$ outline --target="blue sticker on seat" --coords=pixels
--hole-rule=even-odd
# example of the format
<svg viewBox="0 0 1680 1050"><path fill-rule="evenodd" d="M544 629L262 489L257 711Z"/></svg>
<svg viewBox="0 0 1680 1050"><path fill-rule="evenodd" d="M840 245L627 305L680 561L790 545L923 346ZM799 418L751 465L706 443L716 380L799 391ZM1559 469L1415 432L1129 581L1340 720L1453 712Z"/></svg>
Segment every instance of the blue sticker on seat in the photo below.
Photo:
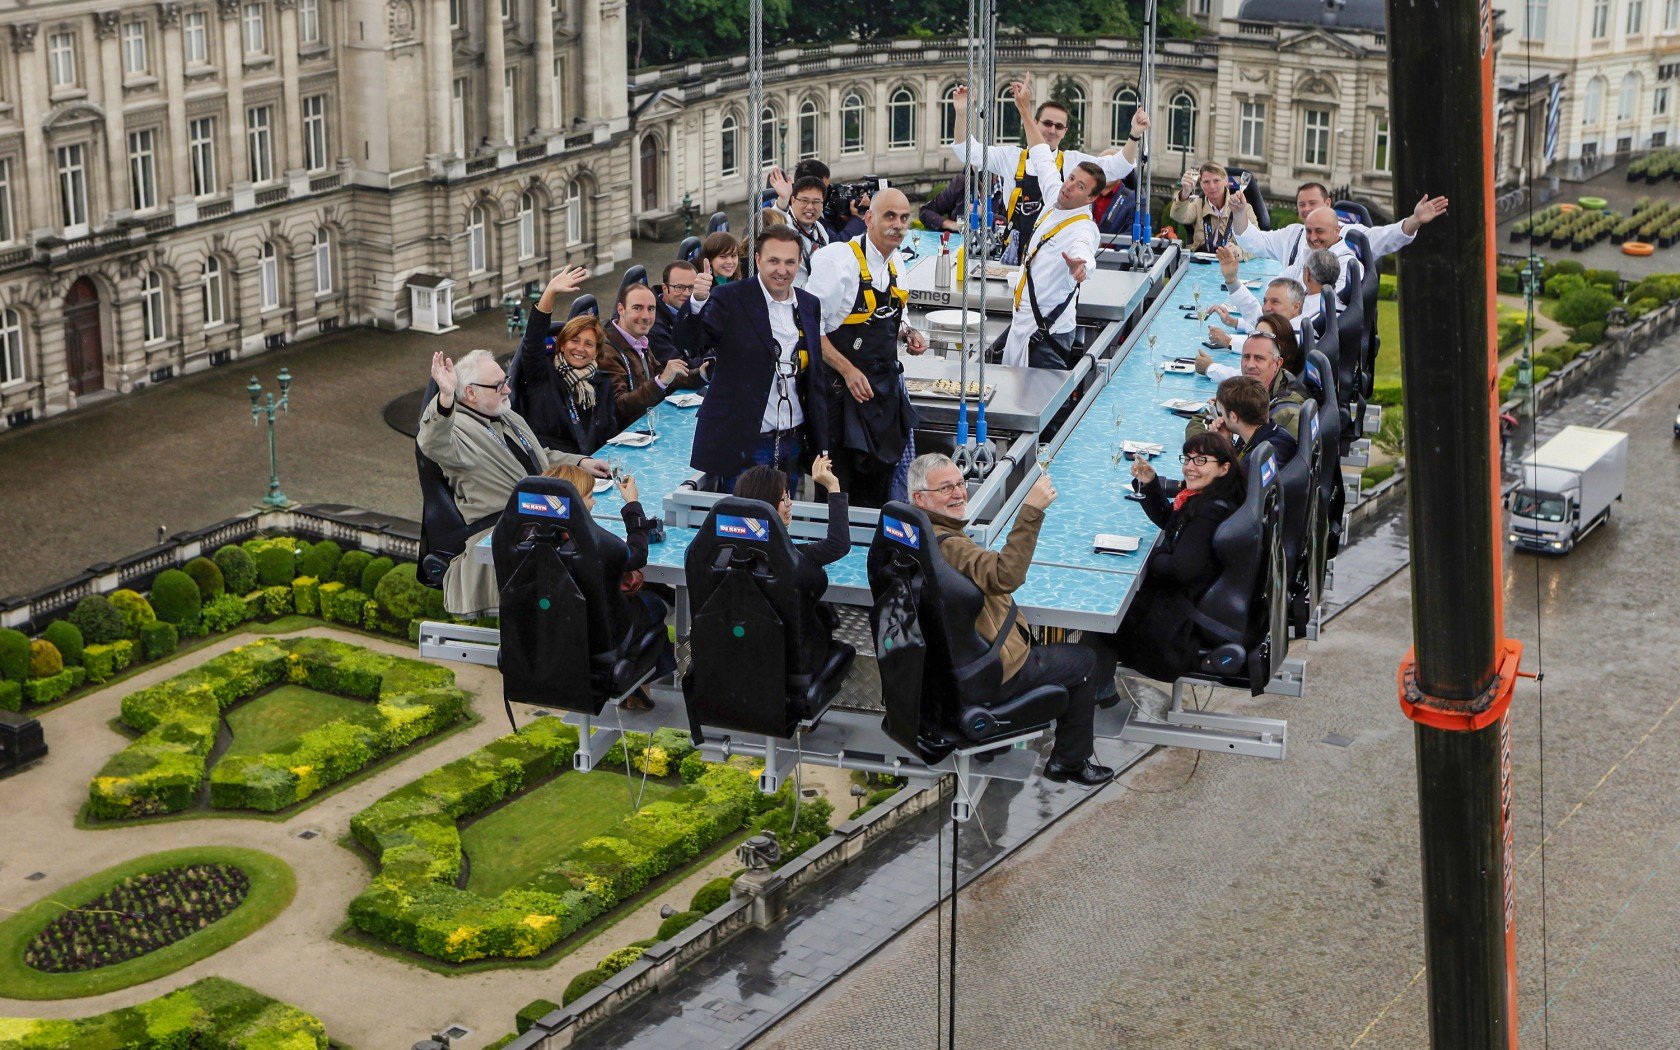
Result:
<svg viewBox="0 0 1680 1050"><path fill-rule="evenodd" d="M523 514L562 520L568 520L570 516L569 497L554 495L534 494L521 491L519 495L518 511Z"/></svg>
<svg viewBox="0 0 1680 1050"><path fill-rule="evenodd" d="M721 537L759 542L766 542L769 538L768 520L732 515L719 515L716 519L716 534Z"/></svg>
<svg viewBox="0 0 1680 1050"><path fill-rule="evenodd" d="M900 544L913 549L920 549L921 545L919 530L915 525L884 514L881 519L883 533L890 539Z"/></svg>
<svg viewBox="0 0 1680 1050"><path fill-rule="evenodd" d="M1275 478L1277 471L1276 460L1273 458L1265 461L1261 469L1261 479L1262 485L1267 485Z"/></svg>
<svg viewBox="0 0 1680 1050"><path fill-rule="evenodd" d="M1320 421L1318 416L1314 415L1311 420L1309 430L1310 438L1315 439L1318 437L1320 430Z"/></svg>
<svg viewBox="0 0 1680 1050"><path fill-rule="evenodd" d="M1312 382L1316 384L1321 382L1321 374L1315 363L1310 360L1306 363L1305 370L1305 377Z"/></svg>

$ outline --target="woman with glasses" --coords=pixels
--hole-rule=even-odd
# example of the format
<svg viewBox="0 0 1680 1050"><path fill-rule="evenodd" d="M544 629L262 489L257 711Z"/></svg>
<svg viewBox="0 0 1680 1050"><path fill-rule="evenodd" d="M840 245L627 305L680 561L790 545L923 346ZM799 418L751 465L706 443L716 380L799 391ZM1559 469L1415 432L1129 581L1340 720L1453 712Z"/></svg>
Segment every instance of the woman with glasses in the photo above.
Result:
<svg viewBox="0 0 1680 1050"><path fill-rule="evenodd" d="M828 579L822 567L839 560L850 550L849 501L833 471L828 455L818 455L811 466L811 479L827 493L828 523L827 534L823 540L794 544L799 557L796 565L797 586L815 602L827 591ZM771 466L754 466L741 474L734 484L733 495L742 498L759 500L776 507L785 528L792 523L792 501L786 473ZM832 629L832 612L825 606L820 606L820 614Z"/></svg>
<svg viewBox="0 0 1680 1050"><path fill-rule="evenodd" d="M1186 440L1181 457L1183 483L1169 500L1158 475L1145 457L1134 459L1132 472L1147 515L1163 532L1146 563L1138 589L1116 634L1106 636L1087 634L1086 641L1112 653L1119 664L1149 678L1171 682L1194 667L1199 649L1215 643L1193 623L1195 604L1219 577L1222 569L1212 543L1218 527L1240 507L1246 490L1242 469L1230 440L1223 433L1203 432ZM1107 681L1099 667L1098 682Z"/></svg>
<svg viewBox="0 0 1680 1050"><path fill-rule="evenodd" d="M606 334L596 316L586 313L557 326L549 323L561 297L575 293L589 274L583 267L568 267L551 280L532 309L520 348L514 400L546 449L589 455L601 448L619 430L611 377L597 368L598 351L606 343Z"/></svg>

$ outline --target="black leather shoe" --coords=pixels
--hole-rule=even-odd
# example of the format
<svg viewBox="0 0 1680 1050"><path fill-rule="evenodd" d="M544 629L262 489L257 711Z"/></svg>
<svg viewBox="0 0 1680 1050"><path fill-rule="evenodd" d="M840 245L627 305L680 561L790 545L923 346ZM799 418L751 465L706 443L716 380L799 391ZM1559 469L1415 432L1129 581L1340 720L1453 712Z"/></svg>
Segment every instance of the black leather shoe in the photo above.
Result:
<svg viewBox="0 0 1680 1050"><path fill-rule="evenodd" d="M1111 782L1115 774L1112 768L1100 765L1093 758L1089 758L1078 767L1065 768L1053 762L1047 764L1044 775L1046 779L1056 782L1070 782L1088 786L1098 786Z"/></svg>
<svg viewBox="0 0 1680 1050"><path fill-rule="evenodd" d="M1121 696L1117 689L1116 691L1106 696L1098 696L1095 701L1097 708L1104 710L1111 709L1120 703Z"/></svg>

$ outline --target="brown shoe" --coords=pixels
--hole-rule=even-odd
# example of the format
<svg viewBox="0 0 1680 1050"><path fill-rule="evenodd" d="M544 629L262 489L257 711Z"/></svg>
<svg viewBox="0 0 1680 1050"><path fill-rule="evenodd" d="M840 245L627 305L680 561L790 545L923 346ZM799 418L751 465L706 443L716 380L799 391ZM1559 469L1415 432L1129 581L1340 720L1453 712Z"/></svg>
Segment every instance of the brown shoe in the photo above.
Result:
<svg viewBox="0 0 1680 1050"><path fill-rule="evenodd" d="M653 709L654 705L642 689L637 689L625 697L621 704L622 709L632 711L648 711Z"/></svg>

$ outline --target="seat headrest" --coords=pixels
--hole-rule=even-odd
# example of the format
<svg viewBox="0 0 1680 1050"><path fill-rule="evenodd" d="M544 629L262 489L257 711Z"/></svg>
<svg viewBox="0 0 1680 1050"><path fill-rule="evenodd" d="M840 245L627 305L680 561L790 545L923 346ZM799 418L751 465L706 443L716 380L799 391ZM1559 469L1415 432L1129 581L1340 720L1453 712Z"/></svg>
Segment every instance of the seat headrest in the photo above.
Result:
<svg viewBox="0 0 1680 1050"><path fill-rule="evenodd" d="M598 317L600 312L596 298L592 295L587 293L574 298L567 315L567 320L574 319L586 313Z"/></svg>
<svg viewBox="0 0 1680 1050"><path fill-rule="evenodd" d="M632 284L638 283L649 287L649 280L646 267L640 264L629 266L621 280L620 291Z"/></svg>
<svg viewBox="0 0 1680 1050"><path fill-rule="evenodd" d="M771 550L792 551L792 542L776 509L764 501L728 496L716 501L704 520L690 548L703 543L713 547L726 543L745 543Z"/></svg>
<svg viewBox="0 0 1680 1050"><path fill-rule="evenodd" d="M677 250L676 258L682 261L693 262L702 247L703 241L702 237L690 235L681 241Z"/></svg>
<svg viewBox="0 0 1680 1050"><path fill-rule="evenodd" d="M708 221L707 228L707 234L729 230L729 221L727 213L723 211L718 211L713 213Z"/></svg>
<svg viewBox="0 0 1680 1050"><path fill-rule="evenodd" d="M1329 406L1337 404L1337 376L1327 357L1322 351L1315 349L1308 352L1303 377L1303 384L1311 394L1318 407L1319 415L1325 414Z"/></svg>

